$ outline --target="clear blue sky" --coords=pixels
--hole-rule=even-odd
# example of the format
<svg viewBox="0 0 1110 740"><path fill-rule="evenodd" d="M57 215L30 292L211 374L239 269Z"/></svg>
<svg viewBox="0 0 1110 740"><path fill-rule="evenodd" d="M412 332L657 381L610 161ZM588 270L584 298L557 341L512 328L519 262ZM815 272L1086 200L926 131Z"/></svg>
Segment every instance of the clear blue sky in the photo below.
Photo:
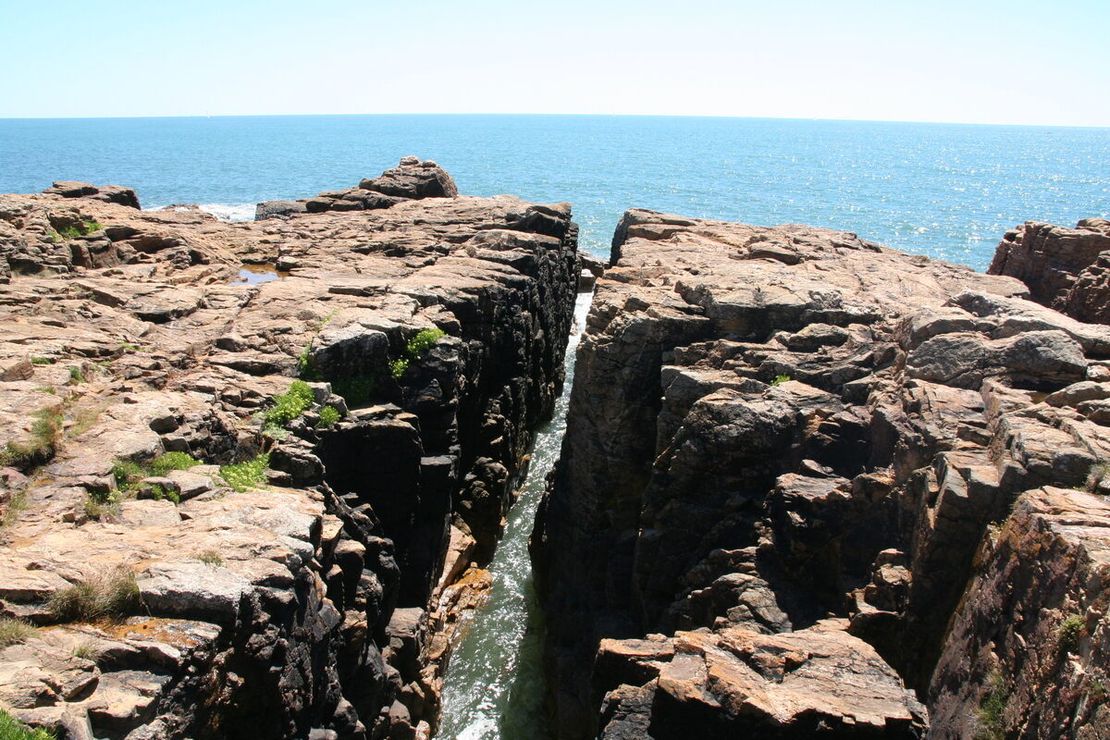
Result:
<svg viewBox="0 0 1110 740"><path fill-rule="evenodd" d="M539 3L522 0L306 0L136 1L120 0L0 0L0 117L434 112L678 114L1110 126L1110 64L1104 34L1110 23L1110 0L759 0L567 0Z"/></svg>

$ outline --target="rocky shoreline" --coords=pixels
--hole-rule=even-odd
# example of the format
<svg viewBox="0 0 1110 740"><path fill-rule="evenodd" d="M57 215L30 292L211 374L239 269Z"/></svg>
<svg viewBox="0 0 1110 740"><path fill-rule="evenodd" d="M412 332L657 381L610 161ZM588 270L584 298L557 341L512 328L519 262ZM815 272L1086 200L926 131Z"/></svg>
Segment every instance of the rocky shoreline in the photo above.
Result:
<svg viewBox="0 0 1110 740"><path fill-rule="evenodd" d="M397 168L362 183L357 207L292 206L284 211L262 204L257 222L226 224L192 208L140 212L136 195L124 188L62 183L41 195L0 195L0 412L3 455L0 544L0 705L20 720L74 738L245 737L429 738L434 727L450 627L495 545L536 424L550 414L559 389L580 269L569 205L535 205L510 197L459 197L450 176L434 164L406 157Z"/></svg>
<svg viewBox="0 0 1110 740"><path fill-rule="evenodd" d="M548 625L548 655L558 736L615 738L738 737L1103 737L1110 729L1106 700L1109 582L1110 327L1065 316L1104 321L1101 287L1107 222L1091 220L1072 230L1031 223L1004 239L991 275L889 250L847 233L797 226L762 228L633 210L626 213L614 236L611 266L599 281L578 356L566 438L533 532L533 554Z"/></svg>
<svg viewBox="0 0 1110 740"><path fill-rule="evenodd" d="M853 234L802 226L756 227L630 209L617 227L608 267L579 254L570 205L460 196L449 173L410 156L378 177L302 200L259 203L255 223L224 223L190 206L143 212L134 190L61 181L40 195L0 195L0 709L66 738L430 738L436 729L443 675L461 617L490 589L489 562L528 460L532 433L558 398L577 291L597 287L578 355L562 452L538 512L530 546L546 619L553 730L560 737L646 737L1095 738L1110 734L1107 615L1110 583L1110 222L1090 218L1073 229L1029 222L1004 236L988 274L880 247Z"/></svg>

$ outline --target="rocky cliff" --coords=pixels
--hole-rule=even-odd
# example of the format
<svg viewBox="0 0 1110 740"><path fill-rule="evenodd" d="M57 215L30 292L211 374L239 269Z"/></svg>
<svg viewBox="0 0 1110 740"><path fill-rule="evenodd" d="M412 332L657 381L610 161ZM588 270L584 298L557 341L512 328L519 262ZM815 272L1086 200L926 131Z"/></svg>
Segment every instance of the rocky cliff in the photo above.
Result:
<svg viewBox="0 0 1110 740"><path fill-rule="evenodd" d="M1105 606L1110 596L1105 566L1110 538L1103 505L1110 448L1110 328L1081 322L1028 300L1023 283L885 249L850 234L796 226L763 228L634 211L626 213L614 237L611 267L600 280L579 351L566 439L533 533L533 554L548 621L548 660L555 679L554 702L562 737L794 737L1095 737L1105 731Z"/></svg>
<svg viewBox="0 0 1110 740"><path fill-rule="evenodd" d="M0 195L0 401L0 706L24 721L76 738L265 737L427 737L435 723L440 667L448 649L437 633L448 617L438 598L467 568L491 553L535 424L549 414L559 388L578 278L575 228L567 205L533 205L514 198L457 197L450 177L435 165L408 159L370 184L390 203L373 209L295 209L254 223L226 224L192 208L142 212L132 191L62 182L42 195Z"/></svg>
<svg viewBox="0 0 1110 740"><path fill-rule="evenodd" d="M1037 222L1028 222L1007 233L998 246L988 272L992 274L1013 276L1021 280L1029 287L1032 299L1083 321L1110 324L1110 221L1098 218L1080 220L1074 229Z"/></svg>

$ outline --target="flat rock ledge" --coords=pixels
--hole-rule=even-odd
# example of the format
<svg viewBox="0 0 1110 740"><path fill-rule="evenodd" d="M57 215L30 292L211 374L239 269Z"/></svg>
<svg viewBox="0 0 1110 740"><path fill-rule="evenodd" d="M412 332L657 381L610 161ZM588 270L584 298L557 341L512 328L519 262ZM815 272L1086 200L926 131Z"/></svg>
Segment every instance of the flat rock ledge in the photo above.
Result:
<svg viewBox="0 0 1110 740"><path fill-rule="evenodd" d="M580 350L562 454L540 508L531 546L548 625L547 652L560 737L844 737L1103 737L1109 733L1104 617L1110 593L1104 565L1110 548L1105 498L1110 491L1110 327L1084 322L1031 300L1026 283L892 251L851 234L795 225L765 228L633 210L626 213L614 237L611 265L599 279Z"/></svg>
<svg viewBox="0 0 1110 740"><path fill-rule="evenodd" d="M445 596L476 580L495 545L535 427L550 414L559 391L579 272L570 206L460 196L439 167L407 159L363 190L398 200L387 208L294 213L251 223L225 223L194 209L142 211L116 197L117 190L62 182L41 195L0 195L0 522L0 706L21 720L71 738L428 738L436 726L442 670L451 650L442 633L474 599Z"/></svg>

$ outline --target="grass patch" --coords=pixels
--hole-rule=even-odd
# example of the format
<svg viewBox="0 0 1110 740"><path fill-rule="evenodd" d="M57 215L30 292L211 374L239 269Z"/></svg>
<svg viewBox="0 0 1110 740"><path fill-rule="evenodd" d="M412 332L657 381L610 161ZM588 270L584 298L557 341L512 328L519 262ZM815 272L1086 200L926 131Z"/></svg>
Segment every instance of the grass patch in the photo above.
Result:
<svg viewBox="0 0 1110 740"><path fill-rule="evenodd" d="M55 364L55 360L52 358L44 356L32 356L30 359L32 365L39 366L44 366L51 365Z"/></svg>
<svg viewBox="0 0 1110 740"><path fill-rule="evenodd" d="M119 620L140 606L140 593L135 576L127 567L120 566L106 574L78 583L54 593L46 606L55 620L59 622L92 621L104 619Z"/></svg>
<svg viewBox="0 0 1110 740"><path fill-rule="evenodd" d="M314 393L311 387L302 380L294 380L287 392L275 397L273 406L265 413L264 420L265 427L272 428L281 428L301 416L314 403Z"/></svg>
<svg viewBox="0 0 1110 740"><path fill-rule="evenodd" d="M62 227L55 232L65 239L71 239L91 234L103 229L103 226L98 222L92 219L86 219L73 224L67 225Z"/></svg>
<svg viewBox="0 0 1110 740"><path fill-rule="evenodd" d="M149 470L152 475L161 477L175 470L186 470L201 464L201 461L184 452L171 451L163 454L154 459L149 466Z"/></svg>
<svg viewBox="0 0 1110 740"><path fill-rule="evenodd" d="M8 500L3 513L0 517L0 529L5 529L15 524L19 517L29 506L28 495L23 491L19 491L11 494Z"/></svg>
<svg viewBox="0 0 1110 740"><path fill-rule="evenodd" d="M111 471L118 488L125 491L134 488L146 475L145 469L139 464L129 460L118 460L113 465Z"/></svg>
<svg viewBox="0 0 1110 740"><path fill-rule="evenodd" d="M120 494L116 490L106 492L91 492L87 494L84 505L84 511L87 517L91 519L100 520L106 517L117 515L119 511Z"/></svg>
<svg viewBox="0 0 1110 740"><path fill-rule="evenodd" d="M335 407L329 405L324 407L319 414L319 419L316 425L317 428L324 428L332 426L340 420L341 415Z"/></svg>
<svg viewBox="0 0 1110 740"><path fill-rule="evenodd" d="M1004 679L1000 672L994 671L988 679L988 690L982 699L977 715L978 723L978 729L975 736L975 740L1003 740L1005 736L1005 731L1003 715L1009 698Z"/></svg>
<svg viewBox="0 0 1110 740"><path fill-rule="evenodd" d="M89 642L83 642L76 646L73 651L73 656L80 659L95 661L99 658L101 651L97 649L93 643Z"/></svg>
<svg viewBox="0 0 1110 740"><path fill-rule="evenodd" d="M59 407L41 409L35 413L31 429L30 439L24 442L9 442L4 449L0 451L0 466L8 466L25 469L47 461L55 454L58 438L65 418Z"/></svg>
<svg viewBox="0 0 1110 740"><path fill-rule="evenodd" d="M270 456L268 452L256 455L253 459L235 464L220 466L220 475L229 486L237 492L242 492L261 486L265 480L265 472L268 468Z"/></svg>
<svg viewBox="0 0 1110 740"><path fill-rule="evenodd" d="M769 385L774 386L778 386L791 381L792 379L790 375L786 374L777 374Z"/></svg>
<svg viewBox="0 0 1110 740"><path fill-rule="evenodd" d="M196 559L207 565L214 567L222 566L224 562L222 557L219 552L213 549L208 549L197 553Z"/></svg>
<svg viewBox="0 0 1110 740"><path fill-rule="evenodd" d="M168 500L176 505L180 503L180 495L175 491L166 488L160 484L153 484L149 486L149 493L151 498L157 501Z"/></svg>
<svg viewBox="0 0 1110 740"><path fill-rule="evenodd" d="M69 369L69 378L68 385L75 385L83 383L87 380L81 368L77 366L71 366Z"/></svg>
<svg viewBox="0 0 1110 740"><path fill-rule="evenodd" d="M0 648L22 643L34 636L36 633L36 628L32 625L22 620L13 618L4 617L0 617Z"/></svg>
<svg viewBox="0 0 1110 740"><path fill-rule="evenodd" d="M1057 629L1057 635L1058 643L1061 654L1072 653L1078 649L1080 639L1084 632L1086 627L1085 619L1081 615L1073 614L1064 619Z"/></svg>
<svg viewBox="0 0 1110 740"><path fill-rule="evenodd" d="M4 710L0 708L0 740L55 740L55 736L41 728L31 728L17 720Z"/></svg>

